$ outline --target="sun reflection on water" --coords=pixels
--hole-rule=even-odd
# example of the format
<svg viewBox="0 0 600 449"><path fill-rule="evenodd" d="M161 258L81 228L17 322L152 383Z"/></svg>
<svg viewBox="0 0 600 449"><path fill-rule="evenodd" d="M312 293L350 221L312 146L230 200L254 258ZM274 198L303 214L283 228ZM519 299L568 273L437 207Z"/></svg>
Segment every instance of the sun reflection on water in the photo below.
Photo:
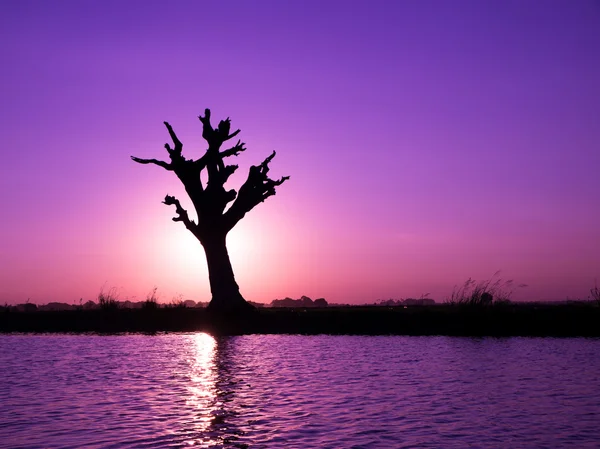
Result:
<svg viewBox="0 0 600 449"><path fill-rule="evenodd" d="M192 349L189 364L190 370L187 388L189 395L186 399L186 405L195 411L192 424L194 438L187 441L188 445L196 447L212 447L219 442L211 436L210 429L217 406L217 372L215 367L216 351L216 340L207 333L199 333L191 336Z"/></svg>

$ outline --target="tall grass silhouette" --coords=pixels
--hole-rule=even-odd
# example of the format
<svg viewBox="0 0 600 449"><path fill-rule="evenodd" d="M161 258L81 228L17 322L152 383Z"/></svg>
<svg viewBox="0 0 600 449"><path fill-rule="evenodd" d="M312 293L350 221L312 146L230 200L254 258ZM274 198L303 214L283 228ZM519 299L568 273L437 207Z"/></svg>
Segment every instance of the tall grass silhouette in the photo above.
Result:
<svg viewBox="0 0 600 449"><path fill-rule="evenodd" d="M143 304L142 305L142 309L151 310L157 309L158 308L158 304L157 302L158 298L157 293L157 287L154 287L148 294Z"/></svg>
<svg viewBox="0 0 600 449"><path fill-rule="evenodd" d="M118 295L115 287L110 288L107 293L104 291L104 287L102 287L97 297L100 308L104 310L115 310L119 308Z"/></svg>
<svg viewBox="0 0 600 449"><path fill-rule="evenodd" d="M597 284L597 279L594 284L594 287L590 289L590 293L593 300L594 299L599 306L600 306L600 289Z"/></svg>
<svg viewBox="0 0 600 449"><path fill-rule="evenodd" d="M499 277L500 271L497 271L490 279L479 282L471 278L467 279L461 286L455 286L450 296L445 302L451 305L483 306L495 304L509 303L515 288L514 280L504 280ZM524 283L515 287L527 287Z"/></svg>

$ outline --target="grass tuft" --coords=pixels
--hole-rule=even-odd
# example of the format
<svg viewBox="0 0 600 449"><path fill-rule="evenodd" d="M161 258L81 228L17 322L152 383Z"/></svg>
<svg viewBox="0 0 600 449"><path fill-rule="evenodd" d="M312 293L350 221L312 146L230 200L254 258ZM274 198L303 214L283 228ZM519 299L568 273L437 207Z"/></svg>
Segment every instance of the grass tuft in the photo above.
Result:
<svg viewBox="0 0 600 449"><path fill-rule="evenodd" d="M484 306L494 304L508 304L515 288L513 280L507 280L505 281L498 277L500 270L487 280L478 282L470 277L462 286L455 286L450 297L446 299L446 303L453 305ZM524 283L517 287L526 287Z"/></svg>
<svg viewBox="0 0 600 449"><path fill-rule="evenodd" d="M597 280L595 280L594 285L594 287L590 289L590 293L593 300L594 299L600 307L600 289L597 284Z"/></svg>
<svg viewBox="0 0 600 449"><path fill-rule="evenodd" d="M147 294L146 299L142 305L142 309L151 310L157 309L158 307L157 298L158 300L157 293L157 287L155 287Z"/></svg>
<svg viewBox="0 0 600 449"><path fill-rule="evenodd" d="M182 294L177 294L179 295L174 296L170 302L170 303L165 305L166 308L179 308L177 309L187 308Z"/></svg>
<svg viewBox="0 0 600 449"><path fill-rule="evenodd" d="M119 308L118 295L115 287L113 287L106 292L104 292L104 287L102 287L98 295L98 302L101 309L106 310L115 310Z"/></svg>

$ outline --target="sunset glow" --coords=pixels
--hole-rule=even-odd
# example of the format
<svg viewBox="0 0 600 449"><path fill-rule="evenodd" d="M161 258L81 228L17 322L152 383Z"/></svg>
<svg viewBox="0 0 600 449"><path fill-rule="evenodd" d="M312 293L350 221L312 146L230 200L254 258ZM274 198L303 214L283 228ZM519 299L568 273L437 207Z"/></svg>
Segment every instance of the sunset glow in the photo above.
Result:
<svg viewBox="0 0 600 449"><path fill-rule="evenodd" d="M0 78L2 153L0 188L3 216L0 226L0 303L95 300L101 286L116 287L122 299L142 300L154 286L164 303L176 298L208 301L211 297L203 248L180 223L173 223L174 209L160 203L166 194L176 195L193 217L192 206L174 173L133 163L129 155L166 159L164 119L172 124L184 144L183 156L199 158L206 149L198 116L208 106L217 120L229 117L249 149L231 162L241 166L227 185L238 189L251 167L277 149L270 175L292 177L270 198L250 212L228 236L228 247L240 291L247 300L266 303L276 298L308 296L336 303L362 303L427 294L439 302L467 278L486 279L501 269L501 277L529 286L515 291L515 300L557 300L586 297L600 274L600 191L597 172L600 165L600 5L595 1L487 2L406 2L176 2L165 9L164 2L3 2L0 7L2 71Z"/></svg>

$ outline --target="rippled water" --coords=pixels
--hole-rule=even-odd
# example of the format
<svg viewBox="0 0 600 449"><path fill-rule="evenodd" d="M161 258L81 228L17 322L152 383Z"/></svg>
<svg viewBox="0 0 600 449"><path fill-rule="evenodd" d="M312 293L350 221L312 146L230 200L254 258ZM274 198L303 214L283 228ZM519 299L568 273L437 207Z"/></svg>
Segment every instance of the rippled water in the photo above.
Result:
<svg viewBox="0 0 600 449"><path fill-rule="evenodd" d="M299 336L248 336L219 338L198 334L100 336L82 335L0 335L0 448L136 448L175 447L326 448L477 448L600 447L600 339L482 339L431 337Z"/></svg>

